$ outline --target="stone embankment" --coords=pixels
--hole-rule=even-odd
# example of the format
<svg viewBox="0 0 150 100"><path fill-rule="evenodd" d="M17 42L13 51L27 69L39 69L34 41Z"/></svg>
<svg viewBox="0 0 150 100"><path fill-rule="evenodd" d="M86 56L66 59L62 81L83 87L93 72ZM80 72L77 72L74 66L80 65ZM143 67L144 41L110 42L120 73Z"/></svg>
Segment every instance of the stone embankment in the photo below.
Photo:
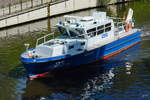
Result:
<svg viewBox="0 0 150 100"><path fill-rule="evenodd" d="M7 15L3 16L0 17L0 29L7 27L13 26L16 25L33 21L45 18L62 14L76 11L89 8L93 8L99 6L101 6L107 4L112 4L120 2L125 2L125 0L112 0L108 1L106 0L108 2L102 2L105 1L105 0L61 0L61 1L59 0L59 1L51 3L47 2L49 3L43 3L43 5L32 7L31 7L28 9L23 10L21 7L21 11ZM14 9L16 9L15 7Z"/></svg>

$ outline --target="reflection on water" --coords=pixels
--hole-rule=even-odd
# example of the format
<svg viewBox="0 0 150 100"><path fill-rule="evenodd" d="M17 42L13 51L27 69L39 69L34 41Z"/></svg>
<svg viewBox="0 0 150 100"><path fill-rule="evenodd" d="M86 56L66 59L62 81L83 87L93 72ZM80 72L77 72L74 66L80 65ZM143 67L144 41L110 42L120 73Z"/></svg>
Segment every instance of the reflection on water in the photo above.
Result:
<svg viewBox="0 0 150 100"><path fill-rule="evenodd" d="M106 60L102 62L98 62L83 66L78 68L59 71L53 74L50 78L40 79L29 81L25 70L19 59L21 53L25 50L24 43L30 43L33 48L37 38L52 31L55 24L59 22L59 20L64 20L62 16L57 17L43 20L40 21L1 30L0 31L0 93L0 100L98 100L96 99L105 100L134 100L139 100L144 99L148 100L150 96L150 44L149 45L150 39L150 28L150 16L149 11L150 7L150 3L146 1L138 1L136 2L128 3L115 6L114 5L103 8L91 9L71 14L69 15L84 16L92 15L91 14L96 11L107 11L108 15L122 17L124 11L127 11L131 6L134 10L134 18L138 26L138 27L142 28L142 33L141 37L142 39L141 43L125 51Z"/></svg>
<svg viewBox="0 0 150 100"><path fill-rule="evenodd" d="M113 69L111 69L109 70L104 68L104 66L100 66L99 64L94 64L94 67L93 65L83 66L80 68L68 71L65 71L61 72L61 71L55 73L55 75L51 78L30 81L28 80L26 84L25 93L22 95L23 99L24 100L28 100L32 98L33 100L45 98L52 100L53 99L60 100L81 99L88 99L90 96L91 95L96 93L96 90L99 91L99 92L111 87L112 81L113 76L114 78ZM83 67L86 67L86 71L85 69Z"/></svg>

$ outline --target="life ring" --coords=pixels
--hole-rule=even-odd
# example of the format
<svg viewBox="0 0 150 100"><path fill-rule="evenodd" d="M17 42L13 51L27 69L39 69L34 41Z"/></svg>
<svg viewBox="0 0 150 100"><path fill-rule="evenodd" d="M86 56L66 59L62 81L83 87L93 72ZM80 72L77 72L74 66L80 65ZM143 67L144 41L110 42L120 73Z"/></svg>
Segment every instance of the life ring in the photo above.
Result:
<svg viewBox="0 0 150 100"><path fill-rule="evenodd" d="M126 27L126 32L129 32L130 28L130 24L127 24Z"/></svg>

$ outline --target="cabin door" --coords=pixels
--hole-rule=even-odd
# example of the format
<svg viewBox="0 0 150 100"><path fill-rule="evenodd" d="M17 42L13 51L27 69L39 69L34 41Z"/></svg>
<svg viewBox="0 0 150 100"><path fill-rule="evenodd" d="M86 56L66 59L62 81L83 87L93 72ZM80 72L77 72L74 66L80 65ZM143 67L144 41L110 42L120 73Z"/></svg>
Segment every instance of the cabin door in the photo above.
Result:
<svg viewBox="0 0 150 100"><path fill-rule="evenodd" d="M117 40L119 39L119 34L120 33L116 32L114 34L114 39Z"/></svg>

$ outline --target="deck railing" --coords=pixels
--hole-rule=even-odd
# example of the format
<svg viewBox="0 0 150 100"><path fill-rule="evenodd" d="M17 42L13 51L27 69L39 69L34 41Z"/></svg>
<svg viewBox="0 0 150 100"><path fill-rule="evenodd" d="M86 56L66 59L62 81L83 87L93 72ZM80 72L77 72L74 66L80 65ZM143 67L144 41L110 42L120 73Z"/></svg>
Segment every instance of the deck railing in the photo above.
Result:
<svg viewBox="0 0 150 100"><path fill-rule="evenodd" d="M43 36L43 37L38 38L36 42L36 46L39 45L39 40L40 41L43 40L43 42L41 43L40 44L45 43L47 40L48 42L47 38L49 37L49 39L54 39L54 35L55 33L54 32L49 34Z"/></svg>

